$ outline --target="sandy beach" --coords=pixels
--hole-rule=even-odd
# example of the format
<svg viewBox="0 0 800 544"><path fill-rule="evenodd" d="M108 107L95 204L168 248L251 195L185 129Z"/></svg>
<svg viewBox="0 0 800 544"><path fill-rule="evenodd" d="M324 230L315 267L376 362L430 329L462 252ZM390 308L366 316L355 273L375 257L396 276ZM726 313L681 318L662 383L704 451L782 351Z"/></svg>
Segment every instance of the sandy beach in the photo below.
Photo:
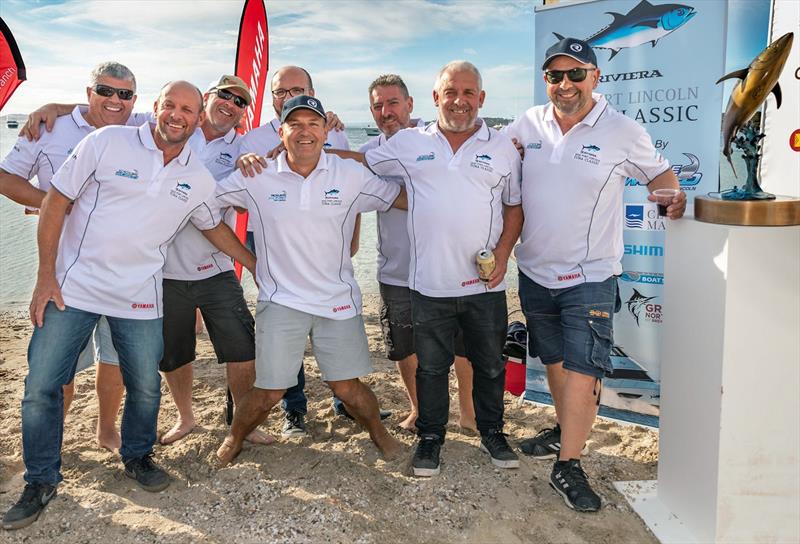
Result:
<svg viewBox="0 0 800 544"><path fill-rule="evenodd" d="M364 313L375 372L366 379L383 406L394 411L386 426L408 447L400 461L385 462L359 426L332 414L329 389L320 381L314 358L306 354L309 438L287 439L280 437L282 417L273 411L264 426L280 440L270 446L247 445L234 466L215 469L214 453L226 432L223 414L225 391L223 368L217 365L207 335L201 337L195 369L194 407L200 427L173 446L155 446L156 460L174 478L169 488L160 493L146 493L123 475L119 456L97 447L94 436L97 412L93 369L76 376L76 397L65 424L62 471L64 478L57 495L36 524L18 531L1 533L3 542L112 542L116 544L152 542L301 542L366 543L421 542L584 543L657 542L612 485L613 481L655 479L659 436L651 429L597 420L583 465L605 504L598 514L573 513L547 484L552 463L521 456L520 470L497 470L478 448L479 438L459 430L455 378L451 378L451 422L443 451L442 475L427 480L410 477L410 458L415 436L396 427L408 408L405 393L394 364L385 358L378 319L379 297L365 294ZM26 369L26 352L32 326L22 310L0 312L0 507L4 512L20 495L23 479L19 409ZM553 409L522 402L506 392L506 429L513 444L554 423ZM162 407L159 419L159 434L170 428L177 412L162 381ZM516 293L509 291L509 310L518 307Z"/></svg>

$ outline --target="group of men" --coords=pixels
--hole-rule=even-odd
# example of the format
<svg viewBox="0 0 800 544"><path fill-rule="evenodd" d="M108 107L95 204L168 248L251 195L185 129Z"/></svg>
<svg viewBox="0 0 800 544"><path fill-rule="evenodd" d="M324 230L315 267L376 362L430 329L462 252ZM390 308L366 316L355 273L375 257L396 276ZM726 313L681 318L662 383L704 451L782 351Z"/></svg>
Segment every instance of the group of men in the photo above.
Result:
<svg viewBox="0 0 800 544"><path fill-rule="evenodd" d="M222 76L205 94L186 81L172 82L163 87L150 115L132 114L137 81L125 66L107 62L93 71L87 107L54 107L62 116L34 142L22 138L0 166L0 193L38 211L39 270L30 310L34 326L21 413L26 487L2 520L8 530L32 524L55 494L59 481L65 386L71 382L97 322L104 317L126 395L119 447L126 475L150 492L167 488L170 477L152 461L163 371L179 412L179 422L161 438L166 444L191 432L191 363L195 357L195 311L200 308L219 362L225 364L235 408L231 430L216 453L222 465L232 462L247 441L269 443L272 439L257 429L274 405L284 400L286 435L305 433L302 356L309 337L321 373L343 412L363 426L385 458L397 457L403 447L384 427L375 394L359 378L372 371L361 312L361 295L352 268L359 213L378 212L378 277L383 303L381 315L388 356L397 362L412 407L403 427L416 426L418 439L411 463L414 476L438 475L449 410L448 373L455 359L463 371L459 385L471 392L480 446L497 468L517 468L520 462L503 431L504 344L507 320L505 281L508 260L516 245L522 307L529 325L529 345L546 365L558 423L519 445L524 454L555 459L550 484L572 509L595 512L602 505L581 466L580 457L595 417L603 375L610 369L613 312L620 306L615 277L621 273L623 187L627 176L646 181L649 189L678 188L678 181L641 126L612 109L595 89L601 72L587 43L567 37L549 49L542 67L550 103L532 108L501 133L486 126L477 114L485 99L480 72L468 61L454 61L441 68L432 90L438 118L427 124L411 117L414 102L400 76L382 75L369 87L370 109L382 134L352 153L314 92L309 73L298 67L281 67L270 81L276 120L241 137L235 130L252 97L246 84L234 76ZM255 319L250 315L230 259L239 261L255 276L259 291ZM237 209L250 212L250 250L239 242L228 225ZM475 256L484 249L494 254L494 270L481 278ZM680 192L666 210L672 220L683 215L686 197ZM43 117L52 124L52 107ZM592 143L591 161L583 155ZM38 189L28 181L38 174ZM104 381L98 370L98 394Z"/></svg>

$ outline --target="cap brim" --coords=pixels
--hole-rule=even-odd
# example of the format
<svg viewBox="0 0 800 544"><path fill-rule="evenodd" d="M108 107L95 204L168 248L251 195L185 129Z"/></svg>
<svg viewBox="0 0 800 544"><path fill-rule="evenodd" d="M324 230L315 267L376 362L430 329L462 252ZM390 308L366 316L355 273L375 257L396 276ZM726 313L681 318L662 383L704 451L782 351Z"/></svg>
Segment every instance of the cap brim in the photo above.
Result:
<svg viewBox="0 0 800 544"><path fill-rule="evenodd" d="M293 107L289 110L283 113L281 117L281 121L282 123L294 112L298 110L303 109L309 110L315 113L322 118L325 119L326 117L313 107L306 105L298 105Z"/></svg>
<svg viewBox="0 0 800 544"><path fill-rule="evenodd" d="M593 66L597 66L587 59L580 58L574 55L568 53L560 52L550 56L546 58L542 66L542 70L546 70L547 65L555 58L559 56L566 56L575 60L583 64L592 64Z"/></svg>

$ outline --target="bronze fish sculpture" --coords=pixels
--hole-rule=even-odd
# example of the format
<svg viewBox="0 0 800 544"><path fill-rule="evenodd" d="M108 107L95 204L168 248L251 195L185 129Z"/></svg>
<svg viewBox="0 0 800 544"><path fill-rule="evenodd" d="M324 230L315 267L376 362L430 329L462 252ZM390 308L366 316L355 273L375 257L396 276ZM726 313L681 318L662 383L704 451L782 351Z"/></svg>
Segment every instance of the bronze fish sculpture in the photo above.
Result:
<svg viewBox="0 0 800 544"><path fill-rule="evenodd" d="M781 105L782 95L778 80L791 50L793 39L793 33L789 32L772 43L756 56L747 68L732 72L720 78L717 83L733 78L738 78L743 80L732 90L723 120L723 135L724 143L723 152L735 173L731 157L731 144L740 128L748 122L766 99L771 92L775 95L777 107Z"/></svg>

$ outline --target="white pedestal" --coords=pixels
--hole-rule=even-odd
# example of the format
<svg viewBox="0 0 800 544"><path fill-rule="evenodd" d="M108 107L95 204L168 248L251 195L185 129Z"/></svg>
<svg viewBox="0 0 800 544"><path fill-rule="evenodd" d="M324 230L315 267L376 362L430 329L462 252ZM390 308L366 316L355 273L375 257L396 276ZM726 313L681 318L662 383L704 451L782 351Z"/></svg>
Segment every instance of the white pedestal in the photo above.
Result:
<svg viewBox="0 0 800 544"><path fill-rule="evenodd" d="M800 227L743 227L707 224L689 218L669 224L665 248L665 278L661 386L660 445L657 499L698 542L800 542L800 312Z"/></svg>

